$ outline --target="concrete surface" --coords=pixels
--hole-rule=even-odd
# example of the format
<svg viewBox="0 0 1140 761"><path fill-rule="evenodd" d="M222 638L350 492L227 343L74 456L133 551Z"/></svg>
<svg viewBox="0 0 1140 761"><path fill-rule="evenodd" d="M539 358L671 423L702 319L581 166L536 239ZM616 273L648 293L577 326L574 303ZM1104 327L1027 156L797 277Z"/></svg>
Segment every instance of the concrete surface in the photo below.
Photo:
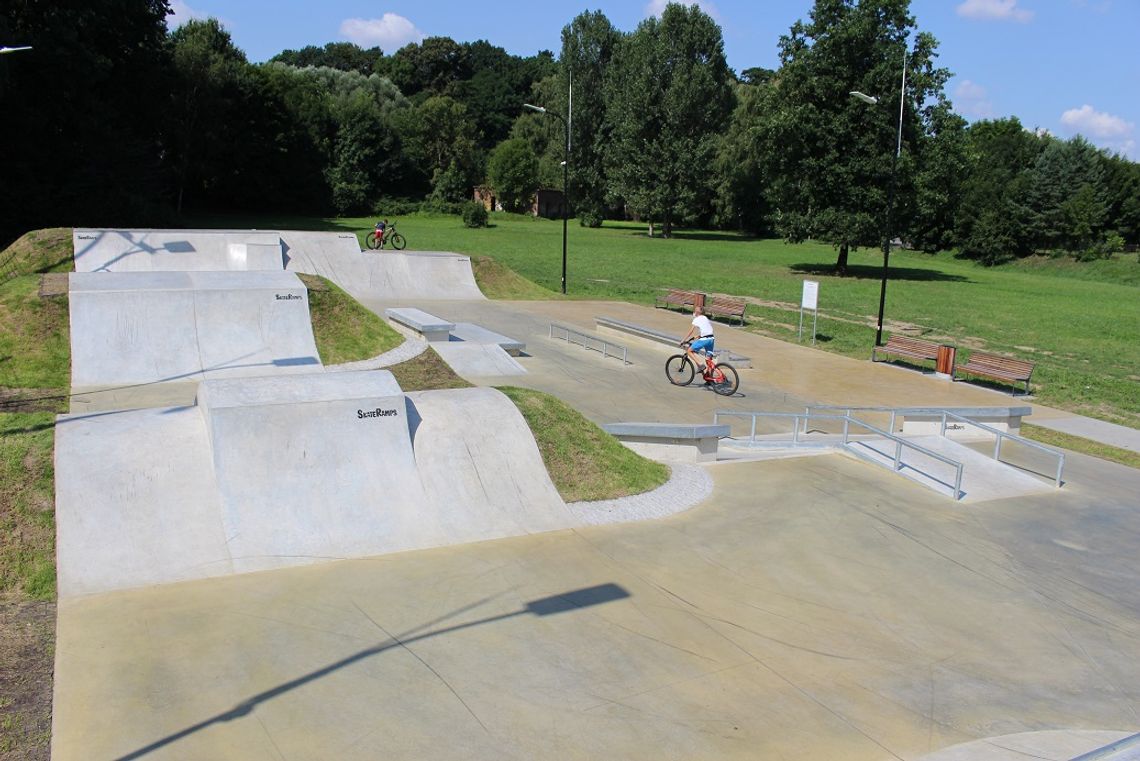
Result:
<svg viewBox="0 0 1140 761"><path fill-rule="evenodd" d="M962 506L847 458L835 455L709 467L716 490L701 508L659 521L589 528L60 601L52 758L440 759L913 759L972 740L1046 728L1124 732L1136 727L1140 695L1140 570L1131 562L1140 541L1136 504L1140 473L1081 457L1070 488L1045 496Z"/></svg>
<svg viewBox="0 0 1140 761"><path fill-rule="evenodd" d="M297 372L311 373L321 366L311 327L306 288L293 273L277 272L189 272L72 273L69 279L70 320L72 343L72 389L78 393L107 387L195 381L210 378Z"/></svg>
<svg viewBox="0 0 1140 761"><path fill-rule="evenodd" d="M825 455L687 467L706 476L714 489L700 507L678 515L634 523L587 527L590 504L566 507L576 528L424 550L80 596L62 595L59 605L52 758L418 759L647 758L924 759L974 746L979 758L997 748L1048 758L1086 751L1140 728L1140 509L1140 472L1070 454L1063 488L960 504L848 456ZM598 422L710 423L713 410L801 410L806 404L1008 406L1008 395L717 327L757 365L741 371L742 393L730 399L666 384L662 368L670 347L634 347L631 366L546 337L551 321L591 332L598 313L683 334L686 316L612 302L490 302L475 297L434 302L416 297L417 307L526 341L525 376L480 376L479 384L509 382L555 393ZM86 457L80 477L60 490L72 503L59 527L60 544L103 553L98 570L230 540L222 521L210 524L212 460L202 410L191 407L64 419L57 430L57 472ZM498 415L487 417L455 391L408 394L411 442L422 489L443 494L448 535L484 528L514 498L506 480L480 463L515 457ZM269 405L225 436L249 435L257 466L330 463L345 445L328 430L272 428L283 405ZM364 278L367 305L383 314L394 280ZM515 520L529 520L533 501L522 495L507 512ZM1031 424L1072 416L1034 404ZM181 447L200 454L170 463L153 456ZM357 266L344 237L331 260ZM143 531L114 533L125 512ZM310 508L318 514L338 513L332 498ZM439 514L430 510L414 519L430 526ZM596 515L607 519L618 510L599 503ZM422 258L424 268L452 266ZM174 538L152 542L148 530ZM255 435L258 425L282 438Z"/></svg>
<svg viewBox="0 0 1140 761"><path fill-rule="evenodd" d="M75 228L73 232L75 271L80 272L236 271L255 270L282 271L283 265L280 238L277 232L249 230L168 230Z"/></svg>

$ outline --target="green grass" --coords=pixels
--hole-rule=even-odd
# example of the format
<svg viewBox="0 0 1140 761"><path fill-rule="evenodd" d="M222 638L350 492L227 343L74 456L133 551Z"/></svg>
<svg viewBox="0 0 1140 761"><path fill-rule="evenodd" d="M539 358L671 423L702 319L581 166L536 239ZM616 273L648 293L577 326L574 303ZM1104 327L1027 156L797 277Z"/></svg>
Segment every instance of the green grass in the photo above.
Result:
<svg viewBox="0 0 1140 761"><path fill-rule="evenodd" d="M608 499L644 492L662 485L670 475L666 466L637 455L561 400L542 392L515 387L499 387L515 403L533 431L548 472L559 493L567 502Z"/></svg>
<svg viewBox="0 0 1140 761"><path fill-rule="evenodd" d="M1026 260L990 269L945 253L934 255L905 251L892 253L886 305L887 329L957 345L963 361L972 347L1036 361L1032 387L1038 402L1129 426L1140 427L1140 354L1135 345L1140 332L1140 267L1132 254L1104 262L1076 263L1066 259ZM811 243L796 245L728 233L679 230L673 239L647 238L645 224L607 222L600 230L570 225L568 233L568 291L571 298L616 299L649 305L663 288L676 287L749 298L749 329L784 340L796 340L803 279L820 282L817 348L859 358L868 358L873 343L880 288L881 253L869 249L853 252L847 277L832 274L836 251L831 246ZM457 217L413 214L397 220L412 250L446 250L491 258L552 293L560 288L562 226L559 221L496 213L487 229L466 229ZM373 219L340 219L336 225L365 234Z"/></svg>
<svg viewBox="0 0 1140 761"><path fill-rule="evenodd" d="M379 316L365 308L340 288L323 277L312 275L299 275L308 289L310 313L315 342L323 364L338 364L371 358L397 347L404 341L403 337L384 322Z"/></svg>
<svg viewBox="0 0 1140 761"><path fill-rule="evenodd" d="M0 413L0 483L5 484L0 493L0 595L49 600L55 597L54 533L54 469L53 465L54 415L47 413Z"/></svg>

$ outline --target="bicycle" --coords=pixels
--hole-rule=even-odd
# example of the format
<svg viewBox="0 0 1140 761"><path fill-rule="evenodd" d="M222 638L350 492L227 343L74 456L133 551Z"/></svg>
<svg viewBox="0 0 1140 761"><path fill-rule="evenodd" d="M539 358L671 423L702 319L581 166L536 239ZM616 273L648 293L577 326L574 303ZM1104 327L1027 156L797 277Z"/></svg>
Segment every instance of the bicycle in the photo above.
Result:
<svg viewBox="0 0 1140 761"><path fill-rule="evenodd" d="M726 396L731 396L736 393L739 387L739 377L736 369L726 363L714 361L714 357L722 352L715 351L711 354L704 354L705 366L701 372L702 377L715 393ZM665 361L665 375L673 385L686 386L693 382L697 370L687 352L671 356ZM693 342L689 340L682 343L686 348Z"/></svg>
<svg viewBox="0 0 1140 761"><path fill-rule="evenodd" d="M366 244L371 250L383 249L389 242L394 250L403 250L406 245L406 241L404 237L396 231L394 222L388 224L382 230L379 221L375 229L366 235Z"/></svg>

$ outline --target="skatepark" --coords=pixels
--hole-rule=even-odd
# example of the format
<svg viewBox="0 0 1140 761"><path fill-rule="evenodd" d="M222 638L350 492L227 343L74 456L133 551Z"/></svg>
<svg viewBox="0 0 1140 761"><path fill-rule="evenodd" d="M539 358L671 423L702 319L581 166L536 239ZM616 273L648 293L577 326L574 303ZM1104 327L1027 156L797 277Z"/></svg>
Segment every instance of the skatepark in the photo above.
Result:
<svg viewBox="0 0 1140 761"><path fill-rule="evenodd" d="M988 389L891 366L848 359L718 325L718 341L743 358L740 393L725 399L699 386L670 387L661 369L671 347L599 326L600 317L680 336L688 327L686 315L618 302L497 302L481 296L466 257L444 252L361 253L353 234L277 231L77 230L70 288L74 402L56 426L59 603L52 750L55 759L124 758L620 758L1067 759L1120 743L1106 758L1132 758L1140 725L1140 524L1138 471L1068 452L1060 475L1053 458L1010 437L1004 463L979 454L994 446L989 434L944 443L966 472L947 494L944 465L912 456L909 479L840 441L836 407L898 409L908 452L942 446L921 409L990 411L990 428L1013 435L1020 420L1128 439L1125 432ZM610 503L565 503L550 482L526 422L496 385L522 386L554 394L600 425L730 425L711 457L665 442L674 478L657 492ZM322 366L308 324L306 290L295 272L326 276L407 335L405 347L361 367ZM405 392L384 367L430 345L475 389ZM789 431L810 423L812 441L791 443Z"/></svg>

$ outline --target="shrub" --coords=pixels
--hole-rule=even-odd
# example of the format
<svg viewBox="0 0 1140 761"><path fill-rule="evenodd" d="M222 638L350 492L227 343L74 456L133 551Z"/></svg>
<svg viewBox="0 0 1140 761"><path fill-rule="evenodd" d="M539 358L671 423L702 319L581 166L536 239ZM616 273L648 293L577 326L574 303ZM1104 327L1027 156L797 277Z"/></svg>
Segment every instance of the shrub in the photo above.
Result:
<svg viewBox="0 0 1140 761"><path fill-rule="evenodd" d="M464 204L462 215L464 225L469 228L475 228L486 227L488 222L488 212L482 203L471 201Z"/></svg>
<svg viewBox="0 0 1140 761"><path fill-rule="evenodd" d="M599 212L591 211L581 211L578 216L580 226L590 228L598 228L602 226L603 218Z"/></svg>

